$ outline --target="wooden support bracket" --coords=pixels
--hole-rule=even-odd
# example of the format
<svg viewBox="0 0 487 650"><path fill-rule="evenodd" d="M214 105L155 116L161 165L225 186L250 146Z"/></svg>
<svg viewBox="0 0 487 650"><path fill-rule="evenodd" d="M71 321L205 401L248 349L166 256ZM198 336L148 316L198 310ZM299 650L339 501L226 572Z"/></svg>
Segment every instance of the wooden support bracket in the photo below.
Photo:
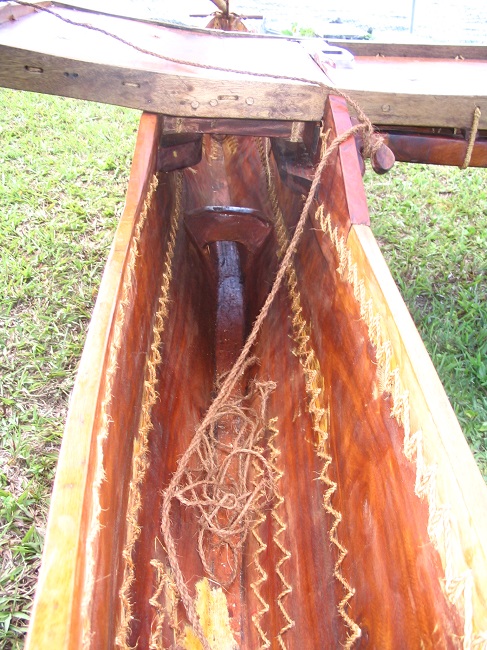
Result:
<svg viewBox="0 0 487 650"><path fill-rule="evenodd" d="M209 133L210 134L233 135L260 137L279 137L292 140L294 134L297 134L296 139L301 141L310 127L320 126L315 122L308 123L285 120L271 120L216 118L193 118L189 117L179 118L163 115L163 132L169 135L177 132L199 134Z"/></svg>
<svg viewBox="0 0 487 650"><path fill-rule="evenodd" d="M310 189L315 170L311 157L304 143L298 142L292 142L276 138L271 140L272 146L272 151L277 164L278 170L282 180L292 191L302 194L307 194Z"/></svg>
<svg viewBox="0 0 487 650"><path fill-rule="evenodd" d="M197 134L177 133L173 133L168 135L163 135L161 139L158 151L158 171L162 171L167 172L192 166L200 162L202 155L202 136Z"/></svg>

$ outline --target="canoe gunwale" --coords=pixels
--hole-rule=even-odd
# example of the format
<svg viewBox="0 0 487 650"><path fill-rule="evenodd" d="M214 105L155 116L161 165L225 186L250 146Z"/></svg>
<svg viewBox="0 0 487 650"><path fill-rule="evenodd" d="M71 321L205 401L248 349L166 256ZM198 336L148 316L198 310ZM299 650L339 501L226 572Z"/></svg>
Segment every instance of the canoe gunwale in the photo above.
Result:
<svg viewBox="0 0 487 650"><path fill-rule="evenodd" d="M405 430L403 454L416 470L416 497L427 502L429 511L428 532L431 542L440 555L445 573L444 590L452 604L457 607L465 622L464 648L484 639L487 622L487 604L484 591L487 578L487 554L482 542L487 534L487 493L484 482L433 365L369 227L358 225L352 226L347 236L340 235L319 213L314 218L317 239L323 247L322 232L333 243L341 261L338 270L344 282L351 284L378 357L378 377L385 395L392 398L391 415ZM458 475L459 467L470 476L469 483L462 481ZM385 311L371 311L371 303L387 305ZM368 272L357 275L357 267L361 262Z"/></svg>
<svg viewBox="0 0 487 650"><path fill-rule="evenodd" d="M156 115L146 114L142 117L137 140L136 152L132 165L124 210L117 229L100 286L69 407L59 458L45 539L45 547L32 616L33 624L29 629L26 647L56 647L75 648L80 647L82 631L79 616L81 594L86 577L85 554L82 550L90 530L88 523L93 513L88 511L85 504L90 502L92 487L90 480L94 473L97 439L93 435L108 356L123 279L128 262L128 255L136 221L142 207L155 159L159 127ZM61 564L58 555L66 560Z"/></svg>

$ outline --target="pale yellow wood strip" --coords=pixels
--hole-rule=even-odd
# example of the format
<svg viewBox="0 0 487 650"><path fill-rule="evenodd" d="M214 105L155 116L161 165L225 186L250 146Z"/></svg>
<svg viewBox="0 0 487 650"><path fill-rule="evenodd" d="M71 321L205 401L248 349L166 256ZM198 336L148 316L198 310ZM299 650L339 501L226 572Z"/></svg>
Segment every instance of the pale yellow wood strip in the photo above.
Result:
<svg viewBox="0 0 487 650"><path fill-rule="evenodd" d="M143 117L138 139L138 155L132 167L125 209L115 236L93 314L72 397L61 448L49 515L43 558L26 647L31 650L50 650L54 648L80 648L80 621L74 622L73 611L79 611L84 568L83 537L86 532L90 509L92 469L89 462L95 439L95 429L109 337L112 327L130 240L151 170L157 120L156 116L147 115Z"/></svg>

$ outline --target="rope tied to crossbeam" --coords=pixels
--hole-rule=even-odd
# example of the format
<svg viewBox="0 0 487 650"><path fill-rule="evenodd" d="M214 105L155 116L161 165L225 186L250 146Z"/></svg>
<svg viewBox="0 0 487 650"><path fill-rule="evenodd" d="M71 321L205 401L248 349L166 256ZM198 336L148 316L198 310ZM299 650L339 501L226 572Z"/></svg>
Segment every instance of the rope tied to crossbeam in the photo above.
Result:
<svg viewBox="0 0 487 650"><path fill-rule="evenodd" d="M73 20L47 7L40 6L27 0L15 0L16 4L31 7L37 11L47 13L68 24L103 34L141 53L169 62L198 68L252 76L271 79L280 79L288 81L293 81L322 86L330 92L343 98L354 110L361 125L355 133L363 132L363 145L362 154L364 158L371 158L380 148L383 143L383 139L377 135L372 124L363 111L359 104L348 95L337 88L309 78L289 75L272 74L265 72L251 71L207 64L195 61L172 57L142 47L114 33L91 24ZM477 128L471 127L476 134Z"/></svg>

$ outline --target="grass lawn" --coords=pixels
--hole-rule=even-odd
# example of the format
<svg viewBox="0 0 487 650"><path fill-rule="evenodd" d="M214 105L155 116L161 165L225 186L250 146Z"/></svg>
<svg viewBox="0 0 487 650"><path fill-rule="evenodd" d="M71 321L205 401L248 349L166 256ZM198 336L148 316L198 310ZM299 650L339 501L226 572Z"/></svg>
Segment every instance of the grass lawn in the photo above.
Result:
<svg viewBox="0 0 487 650"><path fill-rule="evenodd" d="M0 395L0 648L21 648L36 579L53 476L68 401L97 290L116 223L122 208L139 115L136 111L0 89ZM374 229L397 282L429 350L484 476L487 466L487 170L466 170L399 165L389 174L380 178L368 172L366 178Z"/></svg>

